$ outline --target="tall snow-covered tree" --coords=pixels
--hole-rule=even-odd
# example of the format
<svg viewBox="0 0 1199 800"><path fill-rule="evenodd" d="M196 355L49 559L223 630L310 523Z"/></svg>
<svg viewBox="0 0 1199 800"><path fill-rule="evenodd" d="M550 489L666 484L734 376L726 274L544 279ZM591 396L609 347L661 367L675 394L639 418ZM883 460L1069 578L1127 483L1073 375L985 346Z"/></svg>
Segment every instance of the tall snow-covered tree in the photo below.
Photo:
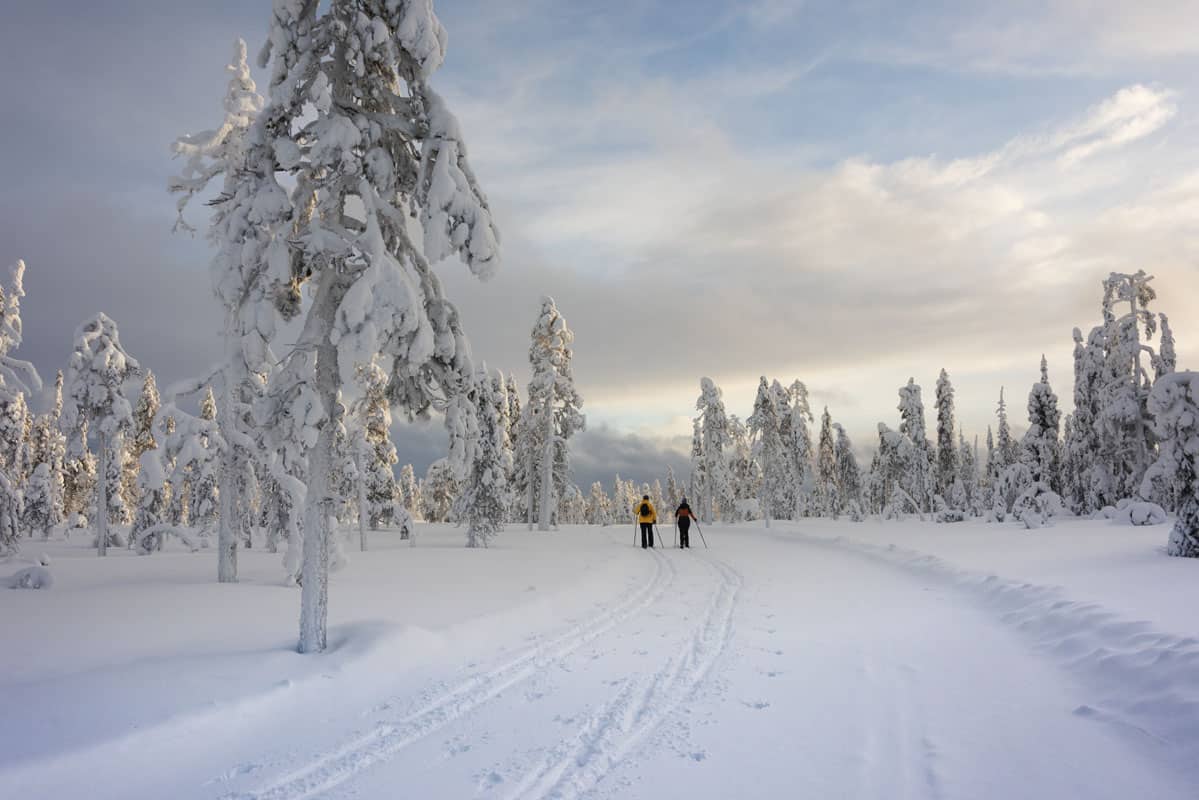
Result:
<svg viewBox="0 0 1199 800"><path fill-rule="evenodd" d="M687 494L696 506L702 508L708 493L708 483L706 473L706 463L703 450L703 436L700 418L693 419L693 432L690 456L690 463L691 469ZM620 487L618 479L616 492L619 502Z"/></svg>
<svg viewBox="0 0 1199 800"><path fill-rule="evenodd" d="M1147 307L1157 295L1150 284L1152 277L1139 270L1136 274L1112 273L1104 282L1103 308L1105 353L1100 394L1099 435L1100 501L1107 505L1137 495L1156 446L1147 405L1152 380L1148 369L1157 357L1147 342L1157 331L1157 318ZM1129 304L1126 312L1120 313L1123 302ZM1143 361L1147 353L1149 364Z"/></svg>
<svg viewBox="0 0 1199 800"><path fill-rule="evenodd" d="M120 491L110 480L110 464L120 456L119 448L125 432L132 423L132 407L123 394L124 382L139 372L139 364L122 348L116 323L102 313L84 321L76 331L74 349L70 357L65 382L66 403L63 414L68 429L85 432L90 428L98 437L96 512L93 522L97 537L98 554L104 556L109 543L119 545L121 540L110 533L107 509L111 508L112 496Z"/></svg>
<svg viewBox="0 0 1199 800"><path fill-rule="evenodd" d="M906 459L907 471L904 481L904 490L919 507L921 511L930 511L936 490L936 480L933 468L933 454L931 446L927 438L921 387L914 382L914 378L909 378L909 382L898 390L900 401L898 407L901 417L899 433L908 437L913 449L911 457Z"/></svg>
<svg viewBox="0 0 1199 800"><path fill-rule="evenodd" d="M1032 386L1028 400L1029 428L1023 437L1023 459L1030 469L1033 482L1044 482L1052 490L1059 493L1061 486L1059 472L1060 465L1059 440L1060 412L1057 405L1057 397L1049 384L1047 362L1042 355L1040 370L1040 381Z"/></svg>
<svg viewBox="0 0 1199 800"><path fill-rule="evenodd" d="M369 528L377 531L381 525L391 522L397 502L406 507L414 498L401 498L394 473L394 466L398 461L397 451L391 440L391 413L386 392L387 376L376 363L358 364L357 379L362 395L357 405L357 422L365 438L365 462L362 466L365 483ZM416 482L409 465L409 477L414 488ZM408 509L410 513L415 513L414 509Z"/></svg>
<svg viewBox="0 0 1199 800"><path fill-rule="evenodd" d="M1169 536L1166 552L1172 556L1199 558L1199 372L1174 372L1164 374L1157 380L1148 399L1148 408L1154 419L1155 433L1161 443L1156 461L1146 472L1142 494L1147 495L1154 483L1163 483L1177 487L1178 506L1176 519Z"/></svg>
<svg viewBox="0 0 1199 800"><path fill-rule="evenodd" d="M404 508L414 519L420 516L419 490L413 466L409 463L404 465L401 469L397 488L400 503Z"/></svg>
<svg viewBox="0 0 1199 800"><path fill-rule="evenodd" d="M862 507L862 482L860 469L849 436L840 424L832 423L836 434L835 446L836 480L838 488L838 496L842 507L838 511L845 510L855 522L861 520L863 512Z"/></svg>
<svg viewBox="0 0 1199 800"><path fill-rule="evenodd" d="M937 430L936 471L937 491L944 498L948 498L955 480L958 478L958 446L954 439L956 425L954 417L954 391L946 369L941 369L936 386Z"/></svg>
<svg viewBox="0 0 1199 800"><path fill-rule="evenodd" d="M270 71L270 100L247 132L246 191L257 213L251 253L241 259L255 268L229 275L235 296L249 295L250 331L258 332L251 369L263 358L261 344L275 341L277 327L261 301L268 298L282 317L292 319L299 334L294 348L281 358L253 415L269 441L267 451L303 462L307 478L302 485L275 474L304 509L300 652L325 650L333 488L330 482L335 431L331 423L339 390L351 381L356 365L382 356L393 404L417 415L436 405L449 412L474 371L461 325L430 264L457 254L478 278L490 275L498 263L498 238L485 197L477 185L456 120L430 81L444 59L446 36L429 3L385 0L332 0L327 3L277 3L260 63ZM469 453L458 446L448 467L461 475ZM408 217L418 220L423 236L420 246L409 236Z"/></svg>
<svg viewBox="0 0 1199 800"><path fill-rule="evenodd" d="M139 507L138 500L138 476L142 454L158 447L153 434L153 424L161 402L154 373L147 369L138 400L134 408L131 428L126 438L126 446L125 459L122 477L122 491L126 504L131 508Z"/></svg>
<svg viewBox="0 0 1199 800"><path fill-rule="evenodd" d="M664 499L666 503L666 509L672 512L680 503L683 497L683 492L678 482L672 465L667 465L667 481L664 494Z"/></svg>
<svg viewBox="0 0 1199 800"><path fill-rule="evenodd" d="M474 405L477 410L478 444L475 457L456 501L458 508L455 517L466 524L467 548L486 547L491 539L502 530L509 504L507 477L510 467L508 460L510 456L505 447L507 435L503 417L506 413L506 398L496 393L497 375L489 374L484 368L477 374L474 384ZM503 386L502 379L497 384Z"/></svg>
<svg viewBox="0 0 1199 800"><path fill-rule="evenodd" d="M840 515L842 504L838 481L837 458L831 416L826 405L822 414L817 453L817 489L816 496L819 513L836 519Z"/></svg>
<svg viewBox="0 0 1199 800"><path fill-rule="evenodd" d="M803 381L795 380L786 392L788 400L785 417L780 417L780 434L786 454L790 500L788 512L796 519L812 513L816 482L813 461L815 455L809 427L814 421L810 406L808 391ZM780 405L780 413L784 412Z"/></svg>
<svg viewBox="0 0 1199 800"><path fill-rule="evenodd" d="M731 443L728 417L726 413L721 391L710 378L704 377L701 381L701 392L696 402L697 416L702 437L702 470L705 480L706 492L699 510L703 522L710 523L714 520L716 507L721 510L722 520L731 521L735 507L734 492L726 451Z"/></svg>
<svg viewBox="0 0 1199 800"><path fill-rule="evenodd" d="M160 445L160 457L164 470L170 469L167 479L172 487L187 486L185 524L199 529L201 537L207 540L218 522L218 497L217 475L221 452L225 444L216 421L216 409L203 401L199 416L193 416L172 403L163 403L156 418L154 434ZM179 527L183 522L169 514L171 524Z"/></svg>
<svg viewBox="0 0 1199 800"><path fill-rule="evenodd" d="M751 433L756 437L755 456L762 468L762 480L759 497L765 524L768 528L780 497L786 496L788 480L792 475L783 442L780 434L781 422L775 397L764 375L760 381L753 412L747 421Z"/></svg>
<svg viewBox="0 0 1199 800"><path fill-rule="evenodd" d="M0 438L0 554L16 551L20 544L21 512L20 482L30 468L28 450L29 417L26 396L41 390L41 380L31 363L16 358L12 353L20 346L23 336L20 302L25 293L23 287L24 261L17 261L10 270L10 279L7 287L0 287L0 417L5 423Z"/></svg>
<svg viewBox="0 0 1199 800"><path fill-rule="evenodd" d="M168 490L166 470L156 447L143 452L139 460L139 468L136 473L138 489L136 510L132 524L131 539L137 543L139 551L144 554L161 549L165 534L163 528L167 523Z"/></svg>
<svg viewBox="0 0 1199 800"><path fill-rule="evenodd" d="M549 530L556 496L570 481L569 438L585 428L585 416L581 413L582 399L573 383L573 335L551 297L543 297L538 319L533 329L529 357L532 373L516 457L523 479L520 483L526 494L529 528L536 521L540 530Z"/></svg>
<svg viewBox="0 0 1199 800"><path fill-rule="evenodd" d="M1099 420L1101 412L1104 354L1102 326L1092 330L1085 342L1080 329L1074 328L1074 368L1073 411L1070 421L1070 427L1064 438L1064 459L1068 472L1063 481L1067 486L1066 501L1076 513L1083 514L1099 510L1101 501L1099 491L1102 481L1099 466Z"/></svg>
<svg viewBox="0 0 1199 800"><path fill-rule="evenodd" d="M612 522L612 513L611 502L601 482L597 481L592 484L590 493L587 501L586 520L588 524L606 526Z"/></svg>
<svg viewBox="0 0 1199 800"><path fill-rule="evenodd" d="M430 464L420 488L420 497L423 505L422 516L428 522L441 523L449 520L454 501L459 492L459 484L454 470L445 457Z"/></svg>
<svg viewBox="0 0 1199 800"><path fill-rule="evenodd" d="M214 292L224 311L225 356L220 426L227 448L221 453L218 474L218 581L236 583L238 539L251 542L252 484L262 477L273 492L292 491L287 503L269 501L276 512L299 503L294 464L289 472L282 464L264 460L268 449L252 415L253 404L261 399L266 378L277 361L270 348L276 322L267 310L275 299L297 295L299 282L279 275L300 259L288 250L288 235L297 230L289 197L276 178L278 172L296 167L301 156L291 140L293 114L303 113L298 100L286 110L276 110L269 125L262 117L264 102L250 74L244 40L235 40L220 126L176 140L173 152L186 159L183 174L170 180L168 190L179 195L177 228L192 230L182 216L189 201L220 179L220 192L210 204L213 211L207 235L216 252L208 268ZM310 20L311 10L275 18L280 29ZM268 537L272 543L282 531L272 525ZM282 524L286 517L275 513L276 523ZM277 146L286 153L282 158L274 152ZM311 221L312 214L302 213L304 221ZM298 201L306 210L308 197Z"/></svg>

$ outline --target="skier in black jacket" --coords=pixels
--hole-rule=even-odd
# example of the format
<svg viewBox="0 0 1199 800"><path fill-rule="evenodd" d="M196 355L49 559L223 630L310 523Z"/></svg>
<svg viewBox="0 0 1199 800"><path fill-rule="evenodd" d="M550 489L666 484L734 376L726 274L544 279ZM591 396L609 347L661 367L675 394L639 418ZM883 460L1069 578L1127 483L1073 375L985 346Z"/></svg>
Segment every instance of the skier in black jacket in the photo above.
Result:
<svg viewBox="0 0 1199 800"><path fill-rule="evenodd" d="M698 521L684 497L676 510L676 519L680 536L680 548L689 548L689 530L692 519Z"/></svg>

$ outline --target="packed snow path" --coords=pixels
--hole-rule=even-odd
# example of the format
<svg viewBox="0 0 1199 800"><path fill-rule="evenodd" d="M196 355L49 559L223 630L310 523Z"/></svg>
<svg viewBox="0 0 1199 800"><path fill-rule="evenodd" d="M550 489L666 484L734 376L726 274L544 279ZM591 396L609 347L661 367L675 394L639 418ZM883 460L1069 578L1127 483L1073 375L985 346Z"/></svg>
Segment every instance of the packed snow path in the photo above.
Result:
<svg viewBox="0 0 1199 800"><path fill-rule="evenodd" d="M983 798L1194 798L1194 776L1176 763L1177 750L1155 733L1098 714L1096 688L1032 642L1017 626L949 583L878 556L785 530L705 528L711 547L645 551L631 546L632 530L587 528L537 536L585 536L612 550L604 581L553 595L549 603L565 610L557 617L515 607L484 614L478 626L502 632L455 670L431 666L390 679L376 668L354 671L352 662L323 676L323 683L284 687L281 701L243 704L177 730L167 727L78 760L65 759L62 773L30 770L10 788L30 792L64 782L47 796L70 796L71 772L95 775L90 797L196 797L253 800L420 797L525 800L536 798ZM175 760L177 769L142 769L159 757ZM0 774L0 784L22 777L18 770ZM469 581L441 591L471 592Z"/></svg>

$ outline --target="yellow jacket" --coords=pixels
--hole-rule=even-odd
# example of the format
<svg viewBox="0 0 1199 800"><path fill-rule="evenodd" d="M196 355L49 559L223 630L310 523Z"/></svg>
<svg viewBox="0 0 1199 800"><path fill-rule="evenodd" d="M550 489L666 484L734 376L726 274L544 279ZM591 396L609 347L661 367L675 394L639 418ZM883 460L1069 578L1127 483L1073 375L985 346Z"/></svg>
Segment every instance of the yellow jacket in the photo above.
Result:
<svg viewBox="0 0 1199 800"><path fill-rule="evenodd" d="M634 513L640 523L657 523L656 511L651 501L647 500L640 500L634 507ZM648 514L640 514L642 504L648 506Z"/></svg>

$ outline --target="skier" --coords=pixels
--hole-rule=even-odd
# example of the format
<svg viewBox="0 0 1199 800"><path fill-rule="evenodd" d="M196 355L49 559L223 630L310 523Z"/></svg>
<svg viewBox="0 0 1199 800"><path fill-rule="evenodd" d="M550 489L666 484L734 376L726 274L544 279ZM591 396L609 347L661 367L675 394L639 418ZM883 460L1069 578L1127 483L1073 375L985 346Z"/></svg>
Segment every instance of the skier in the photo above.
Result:
<svg viewBox="0 0 1199 800"><path fill-rule="evenodd" d="M648 495L644 495L641 501L634 511L640 525L642 549L654 547L654 541L653 526L657 521L655 509Z"/></svg>
<svg viewBox="0 0 1199 800"><path fill-rule="evenodd" d="M680 548L689 548L689 530L692 520L697 520L690 507L685 497L684 497L676 511L676 519L679 531L680 539Z"/></svg>

